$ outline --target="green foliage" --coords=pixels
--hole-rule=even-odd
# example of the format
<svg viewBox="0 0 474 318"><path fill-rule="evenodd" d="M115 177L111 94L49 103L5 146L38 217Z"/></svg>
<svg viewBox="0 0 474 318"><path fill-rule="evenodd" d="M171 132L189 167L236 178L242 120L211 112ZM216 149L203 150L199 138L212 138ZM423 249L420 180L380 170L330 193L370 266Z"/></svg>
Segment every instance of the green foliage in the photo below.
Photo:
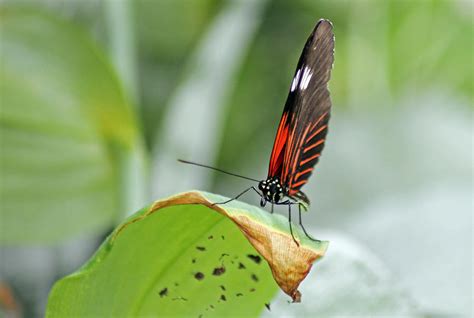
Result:
<svg viewBox="0 0 474 318"><path fill-rule="evenodd" d="M143 209L121 224L107 239L89 262L78 271L56 283L49 297L47 317L100 316L104 317L141 316L178 316L196 317L202 314L207 317L256 316L265 308L264 304L270 301L278 288L265 261L255 262L247 254L258 254L230 219L202 205L192 204L167 206L150 214L158 203ZM287 226L281 230L282 224L287 224L282 216L269 217L268 212L235 201L222 207L230 215L243 214L270 225L274 222L275 230L287 232ZM198 192L211 202L221 202L224 197ZM213 273L216 268L225 268L225 272L219 275ZM194 277L198 272L204 275L201 280Z"/></svg>
<svg viewBox="0 0 474 318"><path fill-rule="evenodd" d="M409 2L391 1L388 10L389 14L388 21L387 47L388 63L387 68L390 75L390 83L393 87L394 92L401 90L439 89L439 88L472 98L474 97L474 64L472 58L472 40L474 36L474 26L472 18L472 4L449 1L433 1L429 2L417 1Z"/></svg>
<svg viewBox="0 0 474 318"><path fill-rule="evenodd" d="M1 140L0 167L2 179L0 185L1 207L0 215L2 223L0 242L11 244L53 242L85 233L96 232L110 226L119 210L120 199L119 192L120 157L131 151L138 134L133 115L114 74L104 57L84 35L69 24L55 19L50 16L30 11L2 9L0 13L0 24L2 42L0 75L1 107L0 128Z"/></svg>
<svg viewBox="0 0 474 318"><path fill-rule="evenodd" d="M186 74L186 65L196 46L215 15L223 4L221 1L211 0L161 1L137 0L131 1L135 14L135 32L137 39L137 48L140 53L139 63L140 69L141 102L140 107L140 118L143 124L143 132L147 143L151 149L157 131L161 125L160 119L165 111L165 106Z"/></svg>

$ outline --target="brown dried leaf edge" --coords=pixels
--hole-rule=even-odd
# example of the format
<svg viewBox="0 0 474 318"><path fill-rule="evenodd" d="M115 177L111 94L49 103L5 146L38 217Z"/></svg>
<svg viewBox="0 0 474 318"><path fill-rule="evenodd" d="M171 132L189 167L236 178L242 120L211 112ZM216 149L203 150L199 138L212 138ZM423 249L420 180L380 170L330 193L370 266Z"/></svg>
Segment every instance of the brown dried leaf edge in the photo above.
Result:
<svg viewBox="0 0 474 318"><path fill-rule="evenodd" d="M299 246L295 243L290 233L283 230L278 226L273 226L279 222L262 222L262 218L252 217L255 212L236 209L234 205L213 205L206 196L206 192L190 191L157 201L143 214L131 219L116 230L112 237L112 241L129 225L138 221L163 208L178 205L201 204L219 213L233 221L255 249L259 252L269 265L275 280L282 290L292 298L294 302L301 302L301 294L297 289L300 284L306 277L315 261L324 256L329 243L327 241L313 242L305 238L298 229L297 226L293 226L296 237L299 241ZM266 213L265 219L281 218L281 216L271 214L265 211L258 209L262 213ZM255 206L251 210L256 211Z"/></svg>

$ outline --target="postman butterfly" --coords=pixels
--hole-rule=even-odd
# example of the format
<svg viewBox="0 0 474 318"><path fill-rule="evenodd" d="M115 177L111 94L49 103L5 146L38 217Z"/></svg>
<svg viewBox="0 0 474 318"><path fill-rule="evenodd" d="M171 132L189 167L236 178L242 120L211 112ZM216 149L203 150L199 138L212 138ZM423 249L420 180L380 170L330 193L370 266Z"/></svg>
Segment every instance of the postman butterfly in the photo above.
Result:
<svg viewBox="0 0 474 318"><path fill-rule="evenodd" d="M301 209L307 210L311 200L300 190L308 181L322 152L328 130L328 122L330 117L331 103L328 84L334 59L334 36L331 21L320 19L307 40L297 65L290 87L288 95L277 131L270 159L267 178L262 181L227 172L220 169L183 160L179 161L212 169L239 177L258 182L258 187L252 186L233 198L216 204L224 204L237 199L248 191L252 189L261 196L260 206L264 207L268 201L271 205L272 214L274 205L288 205L290 231L295 242L299 245L294 237L291 222L291 205L298 205L299 215L299 223L307 237L316 241L308 234L302 223Z"/></svg>

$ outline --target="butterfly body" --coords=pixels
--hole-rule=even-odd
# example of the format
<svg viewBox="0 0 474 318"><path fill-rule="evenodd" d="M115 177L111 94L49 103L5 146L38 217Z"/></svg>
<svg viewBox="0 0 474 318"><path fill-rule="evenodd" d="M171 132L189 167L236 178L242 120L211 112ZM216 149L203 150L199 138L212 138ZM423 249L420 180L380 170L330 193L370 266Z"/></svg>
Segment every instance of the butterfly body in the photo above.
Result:
<svg viewBox="0 0 474 318"><path fill-rule="evenodd" d="M283 198L288 194L286 189L282 186L280 181L278 177L271 177L267 179L260 181L258 187L262 194L260 205L263 207L266 205L266 202L270 202L276 204L280 203Z"/></svg>
<svg viewBox="0 0 474 318"><path fill-rule="evenodd" d="M332 24L326 20L319 20L306 43L296 68L287 99L276 135L270 159L267 179L260 182L259 187L262 198L261 203L263 207L267 201L273 204L297 204L302 204L306 208L310 202L306 195L300 190L307 182L312 173L324 147L330 113L331 103L327 84L329 80L334 57L334 36L332 30Z"/></svg>
<svg viewBox="0 0 474 318"><path fill-rule="evenodd" d="M278 177L270 177L269 179L263 180L259 182L258 188L261 192L261 200L260 204L263 208L267 202L269 202L276 205L289 203L294 202L300 202L306 209L310 202L306 195L302 191L298 191L295 195L290 195L288 187L283 185ZM291 199L292 201L287 200Z"/></svg>

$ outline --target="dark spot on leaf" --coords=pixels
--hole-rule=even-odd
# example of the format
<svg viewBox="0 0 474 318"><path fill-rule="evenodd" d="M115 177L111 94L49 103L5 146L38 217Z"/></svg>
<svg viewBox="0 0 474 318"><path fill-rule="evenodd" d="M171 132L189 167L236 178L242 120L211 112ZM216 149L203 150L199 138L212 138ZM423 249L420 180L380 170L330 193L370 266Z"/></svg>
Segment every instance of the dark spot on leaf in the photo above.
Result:
<svg viewBox="0 0 474 318"><path fill-rule="evenodd" d="M237 293L236 296L239 297L244 295L241 293Z"/></svg>
<svg viewBox="0 0 474 318"><path fill-rule="evenodd" d="M220 288L224 291L226 290L225 286L221 285L220 284Z"/></svg>
<svg viewBox="0 0 474 318"><path fill-rule="evenodd" d="M234 264L234 261L231 260L231 264Z"/></svg>
<svg viewBox="0 0 474 318"><path fill-rule="evenodd" d="M257 264L260 264L261 262L261 257L259 255L255 255L249 254L246 256Z"/></svg>
<svg viewBox="0 0 474 318"><path fill-rule="evenodd" d="M250 291L251 292L255 292L257 290L255 288L251 288Z"/></svg>
<svg viewBox="0 0 474 318"><path fill-rule="evenodd" d="M230 255L226 253L222 253L219 259L220 260L222 260L223 257L230 256Z"/></svg>
<svg viewBox="0 0 474 318"><path fill-rule="evenodd" d="M220 297L220 298L222 301L226 301L226 299L225 295L222 294Z"/></svg>
<svg viewBox="0 0 474 318"><path fill-rule="evenodd" d="M202 272L197 272L194 276L197 280L201 280L204 279L204 274Z"/></svg>
<svg viewBox="0 0 474 318"><path fill-rule="evenodd" d="M162 289L159 293L159 294L161 298L167 296L168 292L168 290L169 289L166 288Z"/></svg>
<svg viewBox="0 0 474 318"><path fill-rule="evenodd" d="M226 240L225 239L224 235L221 235L222 240Z"/></svg>
<svg viewBox="0 0 474 318"><path fill-rule="evenodd" d="M198 318L202 318L203 316L201 313L198 317Z"/></svg>
<svg viewBox="0 0 474 318"><path fill-rule="evenodd" d="M211 235L207 238L210 240L213 239L213 235Z"/></svg>
<svg viewBox="0 0 474 318"><path fill-rule="evenodd" d="M209 308L214 309L214 306L212 305L209 306L211 307Z"/></svg>
<svg viewBox="0 0 474 318"><path fill-rule="evenodd" d="M172 299L173 301L177 300L188 301L188 299L183 297L176 297Z"/></svg>
<svg viewBox="0 0 474 318"><path fill-rule="evenodd" d="M176 286L178 286L180 285L176 282L175 281L174 286L178 287Z"/></svg>
<svg viewBox="0 0 474 318"><path fill-rule="evenodd" d="M204 251L207 249L205 247L201 246L196 246L196 249L200 251Z"/></svg>
<svg viewBox="0 0 474 318"><path fill-rule="evenodd" d="M257 282L259 281L258 277L254 274L251 275L252 281L253 279L256 283Z"/></svg>
<svg viewBox="0 0 474 318"><path fill-rule="evenodd" d="M239 269L245 269L246 268L244 264L239 262L238 270Z"/></svg>
<svg viewBox="0 0 474 318"><path fill-rule="evenodd" d="M193 258L192 261L193 264L196 263L196 258Z"/></svg>
<svg viewBox="0 0 474 318"><path fill-rule="evenodd" d="M269 312L270 310L271 312L270 304L271 303L265 303L265 305Z"/></svg>
<svg viewBox="0 0 474 318"><path fill-rule="evenodd" d="M224 266L215 268L214 269L212 274L215 276L219 276L223 274L224 272L225 274L225 267Z"/></svg>

